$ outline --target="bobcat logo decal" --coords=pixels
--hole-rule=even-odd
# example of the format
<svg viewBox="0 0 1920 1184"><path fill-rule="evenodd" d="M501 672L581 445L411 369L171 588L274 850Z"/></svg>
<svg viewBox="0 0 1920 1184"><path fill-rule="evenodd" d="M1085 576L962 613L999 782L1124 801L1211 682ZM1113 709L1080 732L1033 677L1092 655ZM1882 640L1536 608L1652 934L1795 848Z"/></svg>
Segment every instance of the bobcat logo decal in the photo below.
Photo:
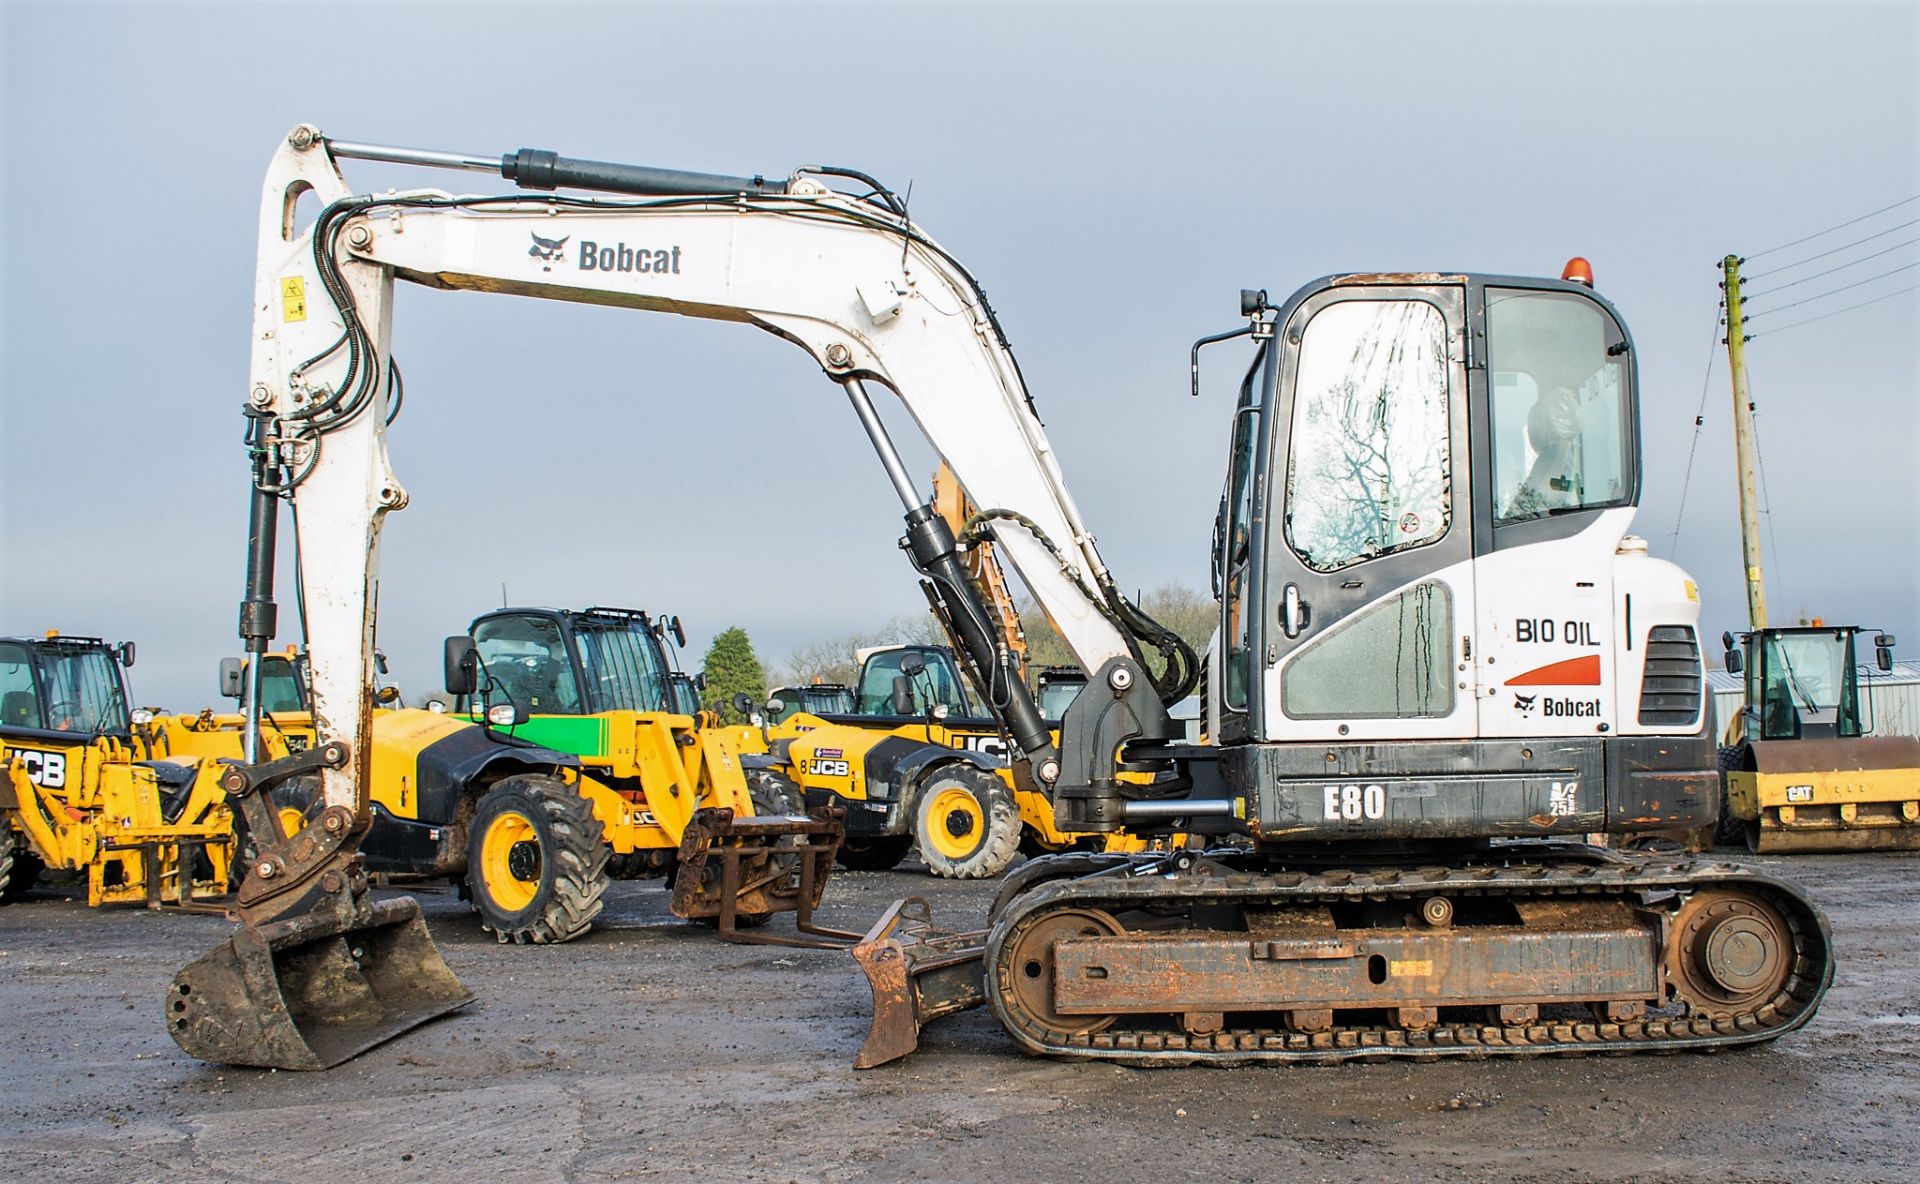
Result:
<svg viewBox="0 0 1920 1184"><path fill-rule="evenodd" d="M1536 705L1537 696L1529 696L1516 694L1514 705L1518 712L1524 716L1531 716Z"/></svg>
<svg viewBox="0 0 1920 1184"><path fill-rule="evenodd" d="M571 235L556 239L549 239L530 232L534 244L529 251L529 256L543 260L543 271L551 271L551 263L560 260L563 256L563 250Z"/></svg>

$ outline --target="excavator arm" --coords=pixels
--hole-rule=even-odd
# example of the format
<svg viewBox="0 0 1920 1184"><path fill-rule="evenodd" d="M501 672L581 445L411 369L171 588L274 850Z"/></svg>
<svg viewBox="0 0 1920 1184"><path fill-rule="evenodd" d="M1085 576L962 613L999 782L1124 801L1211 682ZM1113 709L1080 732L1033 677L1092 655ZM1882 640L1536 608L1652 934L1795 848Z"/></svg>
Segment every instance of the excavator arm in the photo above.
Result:
<svg viewBox="0 0 1920 1184"><path fill-rule="evenodd" d="M560 158L534 149L494 158L342 143L302 124L276 151L261 196L247 436L253 481L247 579L239 626L255 680L277 627L272 574L281 501L295 521L316 746L300 756L260 765L257 705L246 722L248 764L222 778L260 846L230 911L246 928L178 976L168 1002L170 1029L185 1049L210 1060L310 1067L334 1062L470 999L433 948L412 900L372 902L356 852L371 819L368 794L379 537L383 517L408 503L389 458L386 429L400 409L403 386L390 341L395 281L669 313L753 325L799 345L848 396L907 514L903 543L976 670L1003 673L993 707L1070 830L1117 830L1141 804L1137 777L1123 796L1120 775L1169 767L1124 759L1127 742L1173 735L1165 705L1192 685L1192 652L1118 593L1073 502L1012 355L977 282L907 218L904 203L857 171L811 167L774 182ZM962 555L967 544L988 540L1010 561L1084 666L1113 693L1066 722L1058 751ZM981 511L957 535L909 476L870 398L869 383L893 390ZM339 167L352 158L491 173L543 194L459 196L433 189L356 196ZM314 826L287 836L267 804L273 786L296 777L317 779L323 808ZM849 178L872 189L856 196L829 187L825 177ZM1157 684L1149 673L1143 641L1166 656ZM320 204L311 225L299 226L300 200L312 194Z"/></svg>
<svg viewBox="0 0 1920 1184"><path fill-rule="evenodd" d="M885 200L844 195L805 171L782 183L572 161L526 150L497 161L496 171L523 184L580 185L640 191L622 198L561 196L457 197L437 190L354 197L338 164L352 156L474 168L491 159L340 144L302 126L276 153L263 194L249 412L255 418L258 484L286 497L298 515L315 718L322 739L344 742L345 760L323 772L326 800L363 814L380 520L408 499L387 458L386 425L397 409L400 381L390 353L394 281L671 313L755 325L796 344L848 392L908 513L907 545L918 566L958 600L975 659L989 656L1000 632L989 607L963 592L951 532L908 478L867 394L871 382L893 390L984 513L976 526L1013 564L1087 670L1117 669L1125 691L1146 672L1139 635L1166 641L1118 593L1064 484L1051 446L980 288L958 263ZM1045 782L1063 774L1032 703L1022 693L1006 706L1008 727ZM294 232L294 203L310 190L326 205L312 227ZM248 617L271 616L250 582Z"/></svg>

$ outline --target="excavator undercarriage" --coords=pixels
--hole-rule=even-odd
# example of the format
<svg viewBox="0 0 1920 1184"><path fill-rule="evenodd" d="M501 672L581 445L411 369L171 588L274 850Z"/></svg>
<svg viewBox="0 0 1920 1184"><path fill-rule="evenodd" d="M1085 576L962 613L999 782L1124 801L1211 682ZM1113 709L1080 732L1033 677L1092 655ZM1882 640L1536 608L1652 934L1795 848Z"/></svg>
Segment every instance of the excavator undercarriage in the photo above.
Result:
<svg viewBox="0 0 1920 1184"><path fill-rule="evenodd" d="M870 1068L913 1051L923 1023L984 1003L1026 1052L1176 1065L1712 1048L1768 1041L1805 1023L1832 979L1830 939L1823 915L1792 885L1737 865L1627 857L1582 844L1496 844L1472 860L1359 867L1270 864L1245 849L1130 857L1072 855L1035 860L1001 898L987 932L942 934L912 901L895 906L854 953L873 986L875 1019L855 1067ZM1049 878L1053 858L1068 864L1072 874Z"/></svg>

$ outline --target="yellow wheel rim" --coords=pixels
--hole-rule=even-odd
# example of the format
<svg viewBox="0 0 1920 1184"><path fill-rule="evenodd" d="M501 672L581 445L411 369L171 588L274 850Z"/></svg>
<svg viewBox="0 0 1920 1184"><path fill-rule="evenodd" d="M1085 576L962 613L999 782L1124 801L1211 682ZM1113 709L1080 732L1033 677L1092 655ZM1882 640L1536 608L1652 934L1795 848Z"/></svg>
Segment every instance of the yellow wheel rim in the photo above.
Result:
<svg viewBox="0 0 1920 1184"><path fill-rule="evenodd" d="M299 832L305 825L305 817L300 811L289 807L283 807L278 810L278 817L284 833L289 837Z"/></svg>
<svg viewBox="0 0 1920 1184"><path fill-rule="evenodd" d="M518 912L531 904L539 889L540 876L539 841L537 832L527 818L517 813L508 812L495 816L483 834L481 872L485 891L496 905L505 912ZM515 849L522 844L531 844L533 857L530 861L524 848L515 858ZM523 878L518 872L527 872L529 878Z"/></svg>
<svg viewBox="0 0 1920 1184"><path fill-rule="evenodd" d="M929 804L928 840L940 855L949 859L963 859L978 849L986 836L986 820L979 801L965 789L950 786L937 791Z"/></svg>

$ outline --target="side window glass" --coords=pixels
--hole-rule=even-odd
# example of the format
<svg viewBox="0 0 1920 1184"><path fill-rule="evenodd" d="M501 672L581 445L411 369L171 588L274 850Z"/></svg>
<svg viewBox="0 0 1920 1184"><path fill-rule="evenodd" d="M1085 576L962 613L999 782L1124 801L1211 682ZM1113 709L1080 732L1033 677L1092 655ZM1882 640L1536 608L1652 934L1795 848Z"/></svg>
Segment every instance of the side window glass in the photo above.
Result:
<svg viewBox="0 0 1920 1184"><path fill-rule="evenodd" d="M1573 294L1489 289L1487 318L1493 428L1495 524L1526 520L1562 511L1625 503L1630 473L1626 448L1629 368L1622 333L1601 307Z"/></svg>
<svg viewBox="0 0 1920 1184"><path fill-rule="evenodd" d="M1293 718L1443 717L1454 711L1454 692L1449 645L1454 630L1451 592L1443 582L1427 581L1413 586L1394 598L1375 604L1308 644L1286 667L1281 681L1284 713Z"/></svg>
<svg viewBox="0 0 1920 1184"><path fill-rule="evenodd" d="M1432 543L1447 534L1451 515L1448 350L1445 318L1438 308L1421 301L1343 301L1324 308L1309 321L1303 336L1295 385L1287 479L1286 541L1303 563L1316 572L1336 571L1376 557Z"/></svg>
<svg viewBox="0 0 1920 1184"><path fill-rule="evenodd" d="M34 683L29 653L19 645L0 645L0 727L39 729L44 726Z"/></svg>

